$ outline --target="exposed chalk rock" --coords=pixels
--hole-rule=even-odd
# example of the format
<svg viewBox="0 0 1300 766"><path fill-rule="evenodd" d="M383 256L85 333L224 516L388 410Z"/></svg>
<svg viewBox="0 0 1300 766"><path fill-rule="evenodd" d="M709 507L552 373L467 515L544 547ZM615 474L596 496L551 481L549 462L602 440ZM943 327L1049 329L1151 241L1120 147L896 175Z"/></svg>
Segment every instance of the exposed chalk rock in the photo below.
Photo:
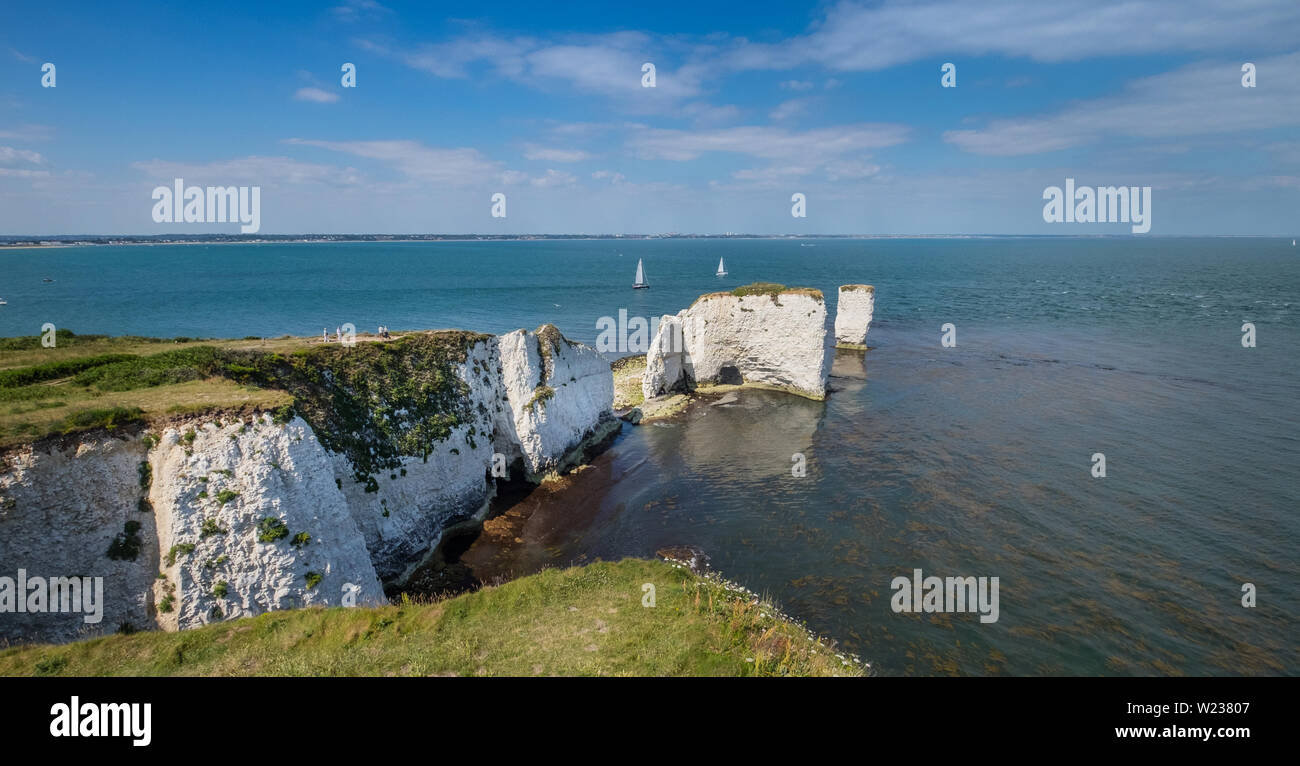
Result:
<svg viewBox="0 0 1300 766"><path fill-rule="evenodd" d="M454 374L465 383L471 416L454 428L446 438L430 446L427 455L401 457L399 465L377 472L373 485L356 481L354 468L345 455L331 452L333 473L367 545L378 576L385 581L402 582L421 561L423 556L439 543L444 528L482 513L495 493L490 474L493 451L509 452L511 436L495 437L500 423L509 423L500 374L501 363L495 336L470 346L464 362L453 365Z"/></svg>
<svg viewBox="0 0 1300 766"><path fill-rule="evenodd" d="M152 626L150 591L157 571L158 549L153 514L139 510L145 493L140 466L146 459L146 447L139 439L127 440L102 434L62 444L50 443L9 451L0 470L0 578L10 578L11 593L0 583L0 639L15 641L66 641L118 630L124 623L141 629ZM102 614L98 622L86 623L81 612L18 612L15 599L28 599L29 593L17 588L20 569L30 584L34 578L102 578ZM134 558L109 558L108 551L119 534L130 548L128 537L139 542ZM126 525L133 522L139 526L133 535L124 535Z"/></svg>
<svg viewBox="0 0 1300 766"><path fill-rule="evenodd" d="M832 324L820 291L774 286L774 291L755 294L712 293L701 297L690 307L673 316L664 316L650 345L642 387L646 398L703 384L747 384L777 388L815 399L825 399L833 351Z"/></svg>
<svg viewBox="0 0 1300 766"><path fill-rule="evenodd" d="M187 629L220 620L306 605L372 604L384 602L382 583L401 582L439 540L445 527L481 513L494 495L493 453L534 480L582 461L586 448L615 432L621 423L612 416L613 378L609 365L592 348L567 340L551 325L501 336L456 335L466 338L464 359L438 369L439 395L449 397L448 424L419 453L376 463L374 446L369 447L370 465L362 471L349 455L366 460L366 443L346 442L349 454L327 448L307 421L295 415L286 424L265 415L223 420L211 415L177 420L146 434L90 434L8 450L0 467L0 578L78 576L103 577L102 621L86 625L80 613L26 614L0 613L0 639L60 641L131 628ZM401 402L365 398L366 406L401 428L420 426ZM321 422L336 438L370 426L358 421ZM326 373L326 403L347 383ZM109 558L109 549L131 551L131 558ZM7 594L0 579L0 607Z"/></svg>
<svg viewBox="0 0 1300 766"><path fill-rule="evenodd" d="M612 373L608 362L590 347L568 340L553 325L541 325L534 334L519 330L499 337L505 394L513 417L513 434L529 478L535 480L548 472L561 470L577 458L572 453L580 448L585 440L602 436L618 428L618 421L611 416L614 393Z"/></svg>
<svg viewBox="0 0 1300 766"><path fill-rule="evenodd" d="M167 629L194 628L217 620L255 615L271 610L314 605L340 605L349 589L359 605L384 603L384 595L363 538L336 483L331 459L307 424L298 417L281 426L263 414L250 423L201 423L163 429L151 457L154 479L149 498L156 514L162 578L155 586L155 602L172 607L158 610L158 624Z"/></svg>
<svg viewBox="0 0 1300 766"><path fill-rule="evenodd" d="M848 348L866 348L866 336L873 316L875 287L868 285L852 284L840 286L839 290L835 320L835 337L837 345Z"/></svg>

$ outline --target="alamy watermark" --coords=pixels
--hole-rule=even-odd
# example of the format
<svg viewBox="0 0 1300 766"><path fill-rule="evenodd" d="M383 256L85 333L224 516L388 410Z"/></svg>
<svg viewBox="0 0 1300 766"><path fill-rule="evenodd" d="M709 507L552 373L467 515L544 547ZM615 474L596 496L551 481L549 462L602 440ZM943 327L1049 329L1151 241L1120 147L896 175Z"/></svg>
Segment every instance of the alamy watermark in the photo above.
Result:
<svg viewBox="0 0 1300 766"><path fill-rule="evenodd" d="M924 577L921 568L913 569L912 577L900 576L893 578L890 586L895 592L891 600L891 610L896 613L949 613L978 612L980 623L996 623L999 618L999 577Z"/></svg>
<svg viewBox="0 0 1300 766"><path fill-rule="evenodd" d="M597 333L596 350L603 353L645 353L649 351L651 343L658 333L662 317L652 317L630 316L626 308L619 308L617 317L603 316L596 320ZM674 322L667 333L667 347L660 350L676 353L683 351L683 339L682 324Z"/></svg>
<svg viewBox="0 0 1300 766"><path fill-rule="evenodd" d="M16 577L0 576L0 613L82 613L85 624L99 624L103 618L103 577L28 577L26 569L19 569Z"/></svg>
<svg viewBox="0 0 1300 766"><path fill-rule="evenodd" d="M153 221L157 223L241 223L240 232L246 234L259 232L260 226L260 186L214 187L185 186L182 178L175 178L174 187L158 186L153 190L152 197L156 202L152 211Z"/></svg>
<svg viewBox="0 0 1300 766"><path fill-rule="evenodd" d="M68 703L56 703L50 709L51 721L49 729L51 737L131 737L133 746L148 746L151 742L151 703L110 703L80 702L79 697L73 695Z"/></svg>
<svg viewBox="0 0 1300 766"><path fill-rule="evenodd" d="M1066 178L1065 187L1049 186L1043 191L1042 198L1047 201L1043 209L1043 220L1050 223L1131 223L1132 233L1146 233L1150 231L1152 207L1150 186L1140 187L1101 187L1075 186L1074 178Z"/></svg>

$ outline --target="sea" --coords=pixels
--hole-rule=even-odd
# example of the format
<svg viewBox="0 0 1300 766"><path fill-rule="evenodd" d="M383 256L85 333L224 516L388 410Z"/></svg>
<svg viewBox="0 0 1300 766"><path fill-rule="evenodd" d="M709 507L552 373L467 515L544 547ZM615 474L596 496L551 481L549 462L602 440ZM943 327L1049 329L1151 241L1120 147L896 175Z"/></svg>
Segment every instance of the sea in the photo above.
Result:
<svg viewBox="0 0 1300 766"><path fill-rule="evenodd" d="M787 613L889 675L1295 675L1300 663L1300 251L1289 238L969 238L637 239L85 246L0 251L0 335L37 335L46 322L79 333L204 337L314 335L350 322L359 329L458 328L497 333L553 322L570 339L594 345L604 317L651 317L678 312L701 294L760 281L821 288L832 311L840 283L872 283L877 293L867 352L839 352L825 403L758 389L706 400L670 421L625 428L608 449L562 487L520 498L518 541L505 546L471 541L454 553L484 581L597 559L649 556L669 546L689 546L706 554L713 570L774 600ZM998 578L998 620L982 621L978 612L898 611L894 578L910 578L919 576ZM638 259L651 289L631 290ZM730 275L713 275L723 257Z"/></svg>

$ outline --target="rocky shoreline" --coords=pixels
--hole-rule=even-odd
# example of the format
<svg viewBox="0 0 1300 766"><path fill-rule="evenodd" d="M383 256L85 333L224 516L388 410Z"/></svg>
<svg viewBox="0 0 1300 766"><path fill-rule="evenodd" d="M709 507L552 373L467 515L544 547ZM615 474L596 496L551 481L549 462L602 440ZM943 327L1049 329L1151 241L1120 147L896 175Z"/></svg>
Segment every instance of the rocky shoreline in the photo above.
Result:
<svg viewBox="0 0 1300 766"><path fill-rule="evenodd" d="M64 641L119 630L183 630L238 617L306 606L383 604L418 572L427 578L447 530L471 531L486 519L500 487L525 494L580 468L612 442L623 422L642 423L679 414L697 397L744 387L773 388L816 399L824 398L836 332L819 291L756 284L731 293L710 294L662 322L648 357L617 360L612 366L592 348L569 340L551 325L494 336L456 331L410 333L392 342L268 352L216 352L206 372L289 393L294 404L271 411L153 413L124 427L40 440L7 450L0 468L0 620L0 641ZM99 620L31 601L26 594L5 590L6 577L97 580L105 585ZM510 534L510 520L489 520L486 534Z"/></svg>

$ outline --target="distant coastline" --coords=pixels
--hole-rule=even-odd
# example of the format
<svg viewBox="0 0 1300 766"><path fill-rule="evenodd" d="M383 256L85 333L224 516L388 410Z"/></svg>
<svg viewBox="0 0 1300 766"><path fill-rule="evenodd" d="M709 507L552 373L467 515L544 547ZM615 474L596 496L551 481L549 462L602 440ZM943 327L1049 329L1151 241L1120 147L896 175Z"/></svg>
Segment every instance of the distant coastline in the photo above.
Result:
<svg viewBox="0 0 1300 766"><path fill-rule="evenodd" d="M1035 234L792 234L748 234L744 233L686 234L676 232L657 234L528 234L506 235L482 234L290 234L283 235L247 234L80 235L0 235L0 249L58 248L96 245L271 244L302 244L374 242L439 242L605 240L614 241L680 239L752 239L756 240L851 239L889 240L896 239L1122 239L1159 237L1163 239L1246 238L1287 239L1281 235L1184 235L1074 234L1051 235Z"/></svg>

